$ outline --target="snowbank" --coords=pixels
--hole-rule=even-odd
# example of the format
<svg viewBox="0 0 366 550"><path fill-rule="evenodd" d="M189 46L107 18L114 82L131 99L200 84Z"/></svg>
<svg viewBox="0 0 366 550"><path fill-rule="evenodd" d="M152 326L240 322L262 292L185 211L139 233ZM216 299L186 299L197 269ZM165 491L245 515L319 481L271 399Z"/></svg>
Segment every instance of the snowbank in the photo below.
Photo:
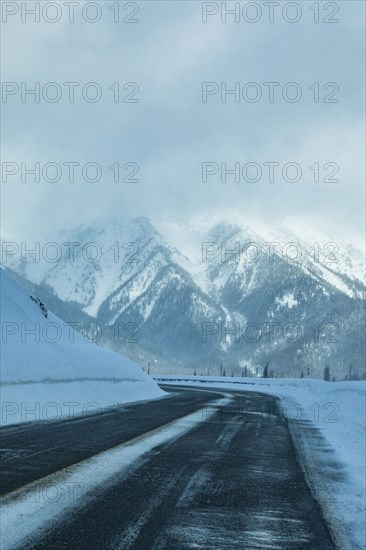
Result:
<svg viewBox="0 0 366 550"><path fill-rule="evenodd" d="M332 531L342 550L353 549L362 549L366 547L366 531L364 519L366 510L365 493L365 479L366 475L365 452L366 445L365 428L366 399L365 382L328 382L310 379L275 379L174 376L164 375L154 378L165 383L174 383L227 389L238 391L258 391L281 397L283 414L288 418L295 446L299 454L299 459L314 495L320 503Z"/></svg>
<svg viewBox="0 0 366 550"><path fill-rule="evenodd" d="M94 411L117 404L163 397L164 393L150 377L128 358L100 347L86 340L78 333L51 312L47 312L5 269L0 268L1 296L1 321L2 335L1 358L1 391L2 409L1 422L10 424L31 420L44 420Z"/></svg>

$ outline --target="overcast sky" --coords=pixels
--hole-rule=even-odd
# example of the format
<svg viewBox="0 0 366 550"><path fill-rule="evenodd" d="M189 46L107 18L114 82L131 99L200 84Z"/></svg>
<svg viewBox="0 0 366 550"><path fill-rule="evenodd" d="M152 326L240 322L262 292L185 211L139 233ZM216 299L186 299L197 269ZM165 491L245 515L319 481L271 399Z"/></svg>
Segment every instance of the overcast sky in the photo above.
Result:
<svg viewBox="0 0 366 550"><path fill-rule="evenodd" d="M262 16L256 24L245 21L241 12L239 24L230 16L222 24L219 13L208 17L206 23L202 23L202 4L198 2L141 1L135 23L113 23L112 1L99 2L102 18L94 24L83 21L79 7L75 6L75 23L69 23L66 7L59 1L62 14L59 23L32 23L29 15L23 24L20 13L10 16L3 26L2 48L3 82L25 82L28 88L53 82L60 84L63 96L53 104L42 99L37 104L30 95L23 104L20 93L10 94L2 105L3 162L25 163L29 166L56 162L64 169L59 183L35 180L29 173L21 182L21 171L2 182L2 229L5 235L19 238L44 237L59 229L110 216L144 216L164 221L229 210L279 224L288 217L301 219L327 233L351 240L362 237L364 226L364 71L364 3L359 1L338 2L339 12L335 15L320 2L319 24L314 22L313 2L301 2L302 13L298 23L285 22L281 13L283 2L270 24L267 9L261 3ZM202 181L202 162L210 162L211 171L226 161L228 169L240 162L240 170L248 163L256 163L262 168L262 177L256 182L227 176L226 182L220 181L220 171ZM102 180L94 183L83 180L80 167L75 168L75 181L70 183L65 162L98 163L103 171ZM222 103L219 91L202 102L202 82L226 83L227 90L240 83L239 103L229 94ZM121 99L135 88L122 89L126 82L138 83L137 103L114 102L110 85L120 82ZM104 94L98 103L89 103L82 98L80 90L88 82L97 82ZM134 169L134 164L123 167L128 162L138 164L137 182L114 182L110 165L120 162L122 178ZM299 182L284 181L281 174L283 165L295 161L303 170ZM283 85L295 81L303 93L298 102L285 101L282 96ZM65 82L80 82L80 87L75 88L75 102L70 104ZM273 104L268 101L268 88L263 82L277 82ZM268 177L268 162L280 163L272 183ZM263 97L256 103L243 99L246 92L251 96L260 88ZM334 166L335 162L340 170L334 177L338 182L323 181L326 176L331 177ZM121 3L121 20L134 9ZM336 82L340 90L332 96L333 84L323 91L323 84ZM317 87L308 88L319 82L320 102L313 102ZM314 163L319 163L319 182L314 182ZM340 19L338 23L323 23L324 17ZM257 88L244 88L247 82L257 82ZM339 102L323 103L326 96ZM249 179L254 179L253 167L247 174ZM290 10L286 15L292 19L297 14ZM292 87L287 90L291 98L296 90ZM250 19L256 17L253 11L246 13ZM48 87L49 97L56 90ZM289 178L295 177L290 168Z"/></svg>

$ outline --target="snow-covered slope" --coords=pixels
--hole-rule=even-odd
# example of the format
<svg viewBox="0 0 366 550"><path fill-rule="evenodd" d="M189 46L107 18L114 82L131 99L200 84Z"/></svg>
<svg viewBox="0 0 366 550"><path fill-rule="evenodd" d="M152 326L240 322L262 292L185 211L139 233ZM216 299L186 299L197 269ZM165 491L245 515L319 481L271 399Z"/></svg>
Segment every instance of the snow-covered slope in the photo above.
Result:
<svg viewBox="0 0 366 550"><path fill-rule="evenodd" d="M44 282L50 286L61 300L69 302L75 301L83 306L83 311L96 318L101 303L120 286L135 278L143 265L146 269L147 277L136 282L129 297L131 299L145 291L146 279L152 279L161 266L165 265L170 251L163 248L163 240L146 218L124 219L103 221L89 226L83 225L72 230L60 232L51 239L55 246L54 250L43 247L39 257L31 259L25 263L18 264L18 271L26 275L28 279L37 284ZM56 261L51 260L52 251L56 256Z"/></svg>
<svg viewBox="0 0 366 550"><path fill-rule="evenodd" d="M242 220L232 216L225 219L199 218L189 225L182 223L159 224L158 228L171 245L181 249L188 258L183 265L194 280L227 312L223 329L228 335L224 343L220 322L215 334L209 338L212 343L221 343L231 358L236 357L240 364L262 365L269 360L275 371L288 376L309 372L313 376L321 376L325 361L330 363L332 372L337 377L344 377L351 363L360 376L364 370L365 341L363 337L365 284L364 279L364 259L361 251L355 247L302 227L297 227L297 234L288 228L277 228L257 220L250 219ZM253 326L252 334L245 333L248 326Z"/></svg>
<svg viewBox="0 0 366 550"><path fill-rule="evenodd" d="M2 332L1 365L2 399L6 409L8 403L14 403L13 407L8 406L8 412L15 409L19 414L8 414L7 421L21 420L21 403L27 402L30 410L38 403L45 404L56 399L57 407L48 413L55 416L67 414L63 402L77 401L80 409L88 403L93 402L100 408L118 403L149 399L164 395L156 383L128 358L90 342L85 339L50 311L42 310L39 303L1 266L1 318Z"/></svg>
<svg viewBox="0 0 366 550"><path fill-rule="evenodd" d="M332 287L352 297L361 298L365 289L365 257L360 249L345 242L337 240L301 224L292 222L285 227L277 227L256 219L247 218L243 219L232 215L225 218L221 217L211 218L198 217L189 223L161 223L155 225L170 244L182 252L182 265L192 274L195 279L209 281L209 271L219 264L227 265L235 258L238 272L243 272L246 267L256 267L259 263L266 264L270 267L280 261L289 265L293 265L303 273L312 277L321 283ZM222 285L224 280L218 279L217 284Z"/></svg>
<svg viewBox="0 0 366 550"><path fill-rule="evenodd" d="M28 255L26 263L14 257L14 262L7 264L25 279L37 285L42 297L65 319L79 321L81 315L96 319L105 329L104 334L110 337L114 346L114 327L118 326L120 337L115 347L145 364L155 357L169 364L173 358L181 362L194 360L198 365L207 352L201 342L202 321L216 320L225 321L225 312L192 278L189 272L182 268L182 255L164 239L146 218L102 220L90 226L83 226L57 235L49 241L57 244L61 253L55 262L46 260L46 246L42 245L40 257L32 260ZM212 355L220 356L221 350L214 349Z"/></svg>

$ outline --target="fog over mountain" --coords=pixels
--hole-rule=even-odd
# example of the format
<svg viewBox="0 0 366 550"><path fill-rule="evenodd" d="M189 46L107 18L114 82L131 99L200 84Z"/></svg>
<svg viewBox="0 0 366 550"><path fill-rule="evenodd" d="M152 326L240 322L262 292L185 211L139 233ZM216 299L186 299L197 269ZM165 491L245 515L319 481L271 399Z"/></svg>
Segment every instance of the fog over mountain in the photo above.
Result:
<svg viewBox="0 0 366 550"><path fill-rule="evenodd" d="M321 377L326 362L330 365L332 375L342 378L348 374L350 367L361 376L364 369L362 359L366 345L360 337L364 324L363 254L359 249L298 225L285 229L251 219L232 218L230 222L219 218L196 217L185 223L155 223L146 218L121 218L117 217L63 231L34 246L35 253L26 255L20 243L8 244L6 263L52 309L66 322L71 323L88 338L125 353L144 367L166 372L185 371L242 373L246 365L249 373L261 372L266 362L274 375Z"/></svg>

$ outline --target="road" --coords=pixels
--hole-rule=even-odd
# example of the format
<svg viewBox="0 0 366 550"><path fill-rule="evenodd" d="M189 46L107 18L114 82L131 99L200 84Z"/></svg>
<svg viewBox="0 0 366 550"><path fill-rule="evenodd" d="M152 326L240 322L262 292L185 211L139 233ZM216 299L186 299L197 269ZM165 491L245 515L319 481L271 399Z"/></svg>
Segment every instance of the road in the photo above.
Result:
<svg viewBox="0 0 366 550"><path fill-rule="evenodd" d="M162 399L115 408L106 412L67 420L35 422L0 428L0 449L1 461L0 484L0 496L68 466L86 459L100 452L111 448L192 412L212 400L217 399L216 393L190 391L175 393L168 399Z"/></svg>
<svg viewBox="0 0 366 550"><path fill-rule="evenodd" d="M298 463L287 425L274 398L260 393L234 393L231 403L211 416L203 416L203 421L182 436L154 449L126 476L115 476L112 483L102 485L69 514L40 533L32 542L28 541L23 547L29 549L89 549L181 550L290 549L328 550L335 548L320 508L310 493ZM220 396L212 392L182 389L170 398L113 412L79 420L3 429L1 448L6 450L7 461L1 477L6 492L128 440L156 427L167 423L199 408Z"/></svg>

